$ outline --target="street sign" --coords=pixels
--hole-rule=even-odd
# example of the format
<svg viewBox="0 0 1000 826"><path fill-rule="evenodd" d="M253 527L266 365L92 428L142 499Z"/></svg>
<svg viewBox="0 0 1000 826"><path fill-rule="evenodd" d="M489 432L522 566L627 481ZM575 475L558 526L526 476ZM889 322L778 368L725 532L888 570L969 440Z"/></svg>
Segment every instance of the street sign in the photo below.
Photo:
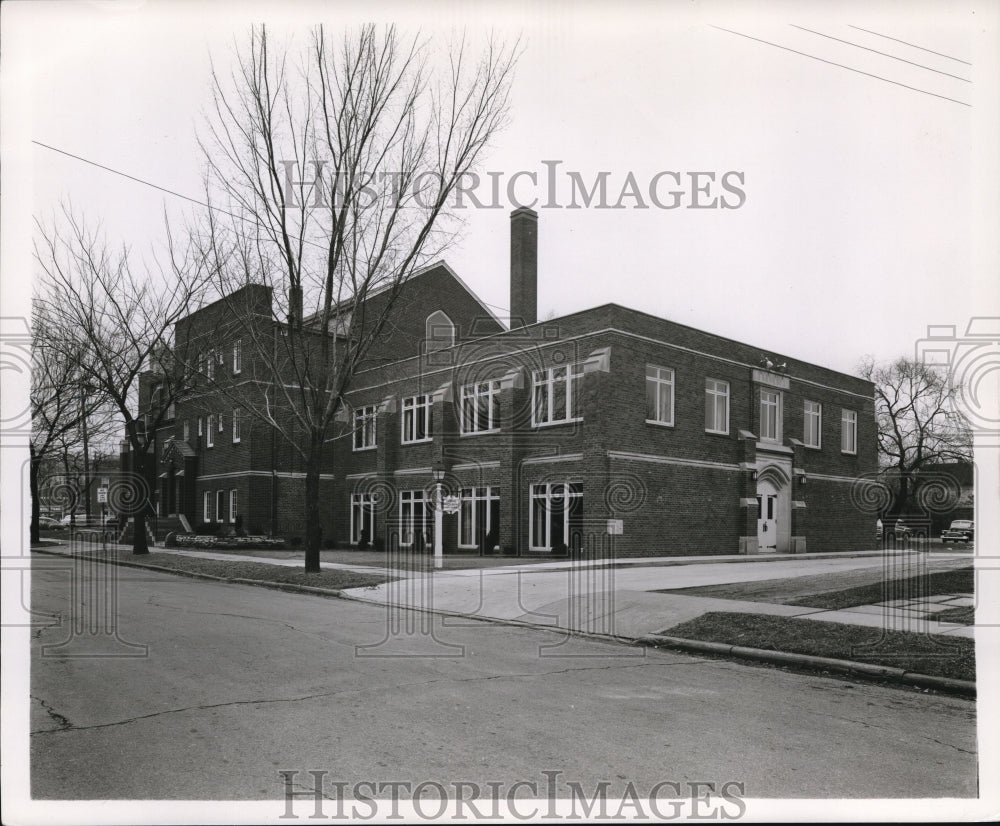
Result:
<svg viewBox="0 0 1000 826"><path fill-rule="evenodd" d="M459 496L449 495L442 498L442 510L448 514L457 514L460 508L461 501Z"/></svg>
<svg viewBox="0 0 1000 826"><path fill-rule="evenodd" d="M97 490L97 503L107 503L108 499L108 488L104 487L99 487Z"/></svg>

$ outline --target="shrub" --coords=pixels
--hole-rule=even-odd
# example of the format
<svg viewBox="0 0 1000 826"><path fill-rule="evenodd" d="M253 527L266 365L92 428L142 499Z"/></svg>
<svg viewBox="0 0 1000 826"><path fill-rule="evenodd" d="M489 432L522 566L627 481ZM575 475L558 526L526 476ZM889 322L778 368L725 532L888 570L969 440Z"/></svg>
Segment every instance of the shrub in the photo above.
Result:
<svg viewBox="0 0 1000 826"><path fill-rule="evenodd" d="M291 548L299 548L302 544L302 537L298 536L294 536L288 539L288 543Z"/></svg>
<svg viewBox="0 0 1000 826"><path fill-rule="evenodd" d="M195 533L199 535L208 536L217 534L221 526L220 523L204 522L195 527Z"/></svg>

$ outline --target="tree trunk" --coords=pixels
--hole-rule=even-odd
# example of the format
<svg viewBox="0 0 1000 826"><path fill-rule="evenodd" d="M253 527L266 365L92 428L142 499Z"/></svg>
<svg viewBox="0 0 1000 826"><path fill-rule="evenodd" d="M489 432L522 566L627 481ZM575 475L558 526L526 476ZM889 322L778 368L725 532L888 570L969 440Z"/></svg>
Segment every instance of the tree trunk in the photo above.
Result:
<svg viewBox="0 0 1000 826"><path fill-rule="evenodd" d="M136 513L134 519L134 527L133 546L132 551L133 555L141 555L150 554L146 532L146 507L141 507Z"/></svg>
<svg viewBox="0 0 1000 826"><path fill-rule="evenodd" d="M133 450L133 465L132 469L134 476L133 482L135 489L133 526L134 524L132 555L142 555L149 554L149 548L146 533L146 518L150 505L147 485L145 483L145 453Z"/></svg>
<svg viewBox="0 0 1000 826"><path fill-rule="evenodd" d="M39 499L38 480L40 460L34 453L33 449L30 450L29 486L31 501L30 536L30 543L35 544L40 541L39 528L40 504Z"/></svg>
<svg viewBox="0 0 1000 826"><path fill-rule="evenodd" d="M901 515L907 513L909 509L910 487L910 480L908 472L904 469L900 467L899 471L900 475L899 482L899 493L896 505L896 514Z"/></svg>
<svg viewBox="0 0 1000 826"><path fill-rule="evenodd" d="M305 496L305 509L306 523L305 572L320 572L320 549L322 537L322 528L320 520L319 491L320 472L322 457L322 439L312 438L311 448L306 465Z"/></svg>

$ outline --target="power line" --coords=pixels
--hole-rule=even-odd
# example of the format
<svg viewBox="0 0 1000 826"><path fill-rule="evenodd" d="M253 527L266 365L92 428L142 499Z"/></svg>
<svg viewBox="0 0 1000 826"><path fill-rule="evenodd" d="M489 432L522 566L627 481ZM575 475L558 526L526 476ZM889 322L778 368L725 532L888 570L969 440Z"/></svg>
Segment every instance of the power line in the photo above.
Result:
<svg viewBox="0 0 1000 826"><path fill-rule="evenodd" d="M964 82L971 83L971 80L904 59L900 57L863 46L859 44L819 32L800 26L794 24L790 24L792 27L826 38L849 45L884 56L924 69L956 79Z"/></svg>
<svg viewBox="0 0 1000 826"><path fill-rule="evenodd" d="M895 41L926 52L970 66L974 65L970 62L941 53L886 35L859 27L847 24L852 28L887 39Z"/></svg>
<svg viewBox="0 0 1000 826"><path fill-rule="evenodd" d="M177 192L136 177L96 162L33 139L32 143L55 152L77 160L136 182L204 207L212 209L234 217L239 217L213 206Z"/></svg>
<svg viewBox="0 0 1000 826"><path fill-rule="evenodd" d="M971 108L970 104L896 81L822 58L784 46L739 32L712 25L713 28L743 37L822 62L895 85L962 105Z"/></svg>
<svg viewBox="0 0 1000 826"><path fill-rule="evenodd" d="M34 144L47 149L120 176L135 182L155 189L220 213L224 214L242 221L247 219L240 216L148 181L123 172L83 157L36 140L31 140ZM304 242L321 249L326 249L326 247L316 242L304 238ZM488 306L508 313L510 309L482 302ZM251 222L260 227L264 225L259 222Z"/></svg>
<svg viewBox="0 0 1000 826"><path fill-rule="evenodd" d="M149 181L136 177L83 157L36 140L31 140L34 144L114 174L198 205L241 221L247 221L247 217L237 215L221 208L198 200L158 185ZM327 249L323 245L303 238L305 243L321 249ZM267 228L260 221L249 221L259 227Z"/></svg>

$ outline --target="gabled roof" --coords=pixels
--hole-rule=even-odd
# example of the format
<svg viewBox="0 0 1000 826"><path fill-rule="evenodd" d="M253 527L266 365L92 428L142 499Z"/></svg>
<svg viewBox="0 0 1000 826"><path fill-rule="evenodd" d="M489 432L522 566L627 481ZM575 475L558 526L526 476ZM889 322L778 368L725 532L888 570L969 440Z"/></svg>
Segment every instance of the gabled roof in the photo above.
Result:
<svg viewBox="0 0 1000 826"><path fill-rule="evenodd" d="M162 456L163 459L172 458L176 455L182 458L190 458L196 456L196 453L186 441L175 437L171 437L165 441Z"/></svg>
<svg viewBox="0 0 1000 826"><path fill-rule="evenodd" d="M501 328L508 328L496 315L493 311L444 260L438 260L413 272L403 283L408 284L423 276L439 269L446 271ZM335 321L339 313L353 309L353 300L345 299L333 308L331 315L331 322ZM392 288L393 284L386 284L367 293L365 300L371 299L387 291ZM305 325L317 320L318 313L314 313L302 320Z"/></svg>

